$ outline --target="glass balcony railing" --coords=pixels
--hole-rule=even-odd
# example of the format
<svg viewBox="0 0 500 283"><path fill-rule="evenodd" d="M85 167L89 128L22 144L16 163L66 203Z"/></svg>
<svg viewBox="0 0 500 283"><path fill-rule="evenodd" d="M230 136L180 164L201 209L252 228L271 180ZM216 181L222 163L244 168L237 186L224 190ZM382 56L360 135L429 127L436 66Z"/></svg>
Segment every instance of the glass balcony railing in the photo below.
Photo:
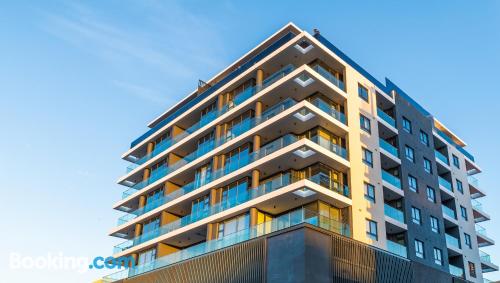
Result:
<svg viewBox="0 0 500 283"><path fill-rule="evenodd" d="M220 238L204 242L187 248L157 259L144 265L139 265L132 268L123 270L105 277L104 279L112 282L114 281L141 274L148 271L167 266L185 260L206 254L227 247L255 238L294 226L299 224L306 223L349 237L350 235L350 229L349 224L341 222L337 220L329 218L318 213L304 208L300 208L277 217L271 220L225 236Z"/></svg>
<svg viewBox="0 0 500 283"><path fill-rule="evenodd" d="M319 136L314 136L309 139L312 141L341 157L345 159L349 158L348 157L347 150L339 145L333 143L329 140L323 137Z"/></svg>
<svg viewBox="0 0 500 283"><path fill-rule="evenodd" d="M177 117L179 116L193 107L198 103L235 78L251 67L256 63L276 50L294 37L296 33L290 32L285 35L267 47L259 53L241 65L212 86L189 101L173 113L171 114L145 133L131 143L131 148L135 146L147 138Z"/></svg>
<svg viewBox="0 0 500 283"><path fill-rule="evenodd" d="M404 214L404 212L388 204L384 204L384 211L385 215L402 223L405 223Z"/></svg>
<svg viewBox="0 0 500 283"><path fill-rule="evenodd" d="M170 147L186 137L209 123L218 117L224 114L236 106L244 102L261 90L269 86L276 81L293 71L296 68L290 64L281 69L264 80L262 87L255 86L247 89L237 94L236 95L231 103L226 105L220 110L214 110L205 115L196 123L183 132L172 138L165 140L158 144L152 152L138 159L134 163L127 167L127 172L131 171Z"/></svg>
<svg viewBox="0 0 500 283"><path fill-rule="evenodd" d="M481 250L479 250L479 253L481 262L492 263L490 255Z"/></svg>
<svg viewBox="0 0 500 283"><path fill-rule="evenodd" d="M122 200L148 185L153 183L183 166L210 151L216 147L221 145L230 140L246 132L257 125L264 122L285 110L296 104L295 100L289 98L267 109L262 113L261 117L254 118L245 120L234 126L227 132L225 136L221 137L219 141L205 143L202 148L195 151L177 162L170 167L165 165L152 172L149 179L136 183L122 194Z"/></svg>
<svg viewBox="0 0 500 283"><path fill-rule="evenodd" d="M322 76L332 83L338 87L343 90L345 90L344 84L345 83L341 81L332 74L325 69L319 65L315 65L311 67L311 68L317 72Z"/></svg>
<svg viewBox="0 0 500 283"><path fill-rule="evenodd" d="M392 185L400 189L401 189L401 180L397 177L386 171L382 169L382 179Z"/></svg>
<svg viewBox="0 0 500 283"><path fill-rule="evenodd" d="M445 179L439 176L438 177L438 181L440 186L444 187L446 189L451 192L453 192L453 189L452 184Z"/></svg>
<svg viewBox="0 0 500 283"><path fill-rule="evenodd" d="M315 98L310 102L314 105L320 109L344 124L346 124L346 118L344 113L340 112L337 110L332 106L323 100L319 98Z"/></svg>
<svg viewBox="0 0 500 283"><path fill-rule="evenodd" d="M468 176L468 183L476 188L479 188L479 183L478 179L473 176Z"/></svg>
<svg viewBox="0 0 500 283"><path fill-rule="evenodd" d="M156 200L142 208L140 208L129 214L127 214L119 218L118 225L121 225L172 200L188 193L221 177L237 170L249 164L291 144L296 141L298 141L298 137L291 134L283 136L283 137L263 146L259 151L254 152L247 156L239 159L237 162L233 162L207 176L203 182L197 181L196 180L169 194ZM348 187L332 180L327 184L324 177L315 176L310 177L310 180L347 197L351 196L350 195ZM337 154L346 156L347 154L345 149L341 148L327 140L322 138L313 137L310 139Z"/></svg>
<svg viewBox="0 0 500 283"><path fill-rule="evenodd" d="M486 228L485 228L478 224L475 224L475 230L477 234L485 237L488 237L487 233Z"/></svg>
<svg viewBox="0 0 500 283"><path fill-rule="evenodd" d="M471 199L471 201L473 209L474 209L481 212L485 213L485 211L483 209L482 203L481 203L475 199Z"/></svg>
<svg viewBox="0 0 500 283"><path fill-rule="evenodd" d="M396 123L394 119L382 110L379 108L377 108L377 113L379 117L390 125L396 128Z"/></svg>
<svg viewBox="0 0 500 283"><path fill-rule="evenodd" d="M464 272L463 268L458 267L451 264L449 264L449 268L450 274L457 277L464 278Z"/></svg>
<svg viewBox="0 0 500 283"><path fill-rule="evenodd" d="M391 240L387 240L387 250L392 253L400 256L403 257L407 258L407 250L406 246L403 245L392 241Z"/></svg>
<svg viewBox="0 0 500 283"><path fill-rule="evenodd" d="M444 214L454 219L457 219L456 214L456 212L452 209L444 205L442 205L442 210L443 214Z"/></svg>
<svg viewBox="0 0 500 283"><path fill-rule="evenodd" d="M455 237L445 233L446 244L449 246L456 247L454 248L461 249L460 240Z"/></svg>
<svg viewBox="0 0 500 283"><path fill-rule="evenodd" d="M385 139L380 138L379 141L380 147L394 156L398 158L399 158L398 149L391 144L384 140Z"/></svg>
<svg viewBox="0 0 500 283"><path fill-rule="evenodd" d="M448 165L449 165L449 161L448 157L447 157L443 154L440 152L436 150L435 149L435 154L436 158Z"/></svg>

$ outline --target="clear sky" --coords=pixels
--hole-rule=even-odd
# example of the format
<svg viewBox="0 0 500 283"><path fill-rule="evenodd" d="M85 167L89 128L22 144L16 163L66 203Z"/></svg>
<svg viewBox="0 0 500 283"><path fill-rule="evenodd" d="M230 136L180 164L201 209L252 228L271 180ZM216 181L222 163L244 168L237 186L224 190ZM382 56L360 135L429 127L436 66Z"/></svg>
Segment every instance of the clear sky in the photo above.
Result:
<svg viewBox="0 0 500 283"><path fill-rule="evenodd" d="M0 6L0 141L1 212L3 216L0 245L0 274L8 282L87 282L109 272L88 271L80 274L74 269L29 271L8 268L12 253L24 256L45 256L49 253L78 257L106 256L111 254L113 245L122 241L106 235L121 214L110 209L124 189L115 183L128 164L119 158L131 141L146 131L146 123L196 88L198 79L208 79L290 21L309 31L315 28L381 81L386 75L467 142L483 172L478 178L489 197L481 201L494 220L483 224L500 244L500 212L496 206L500 196L498 154L500 134L492 122L500 106L499 92L500 40L500 1L315 1L178 1L131 1L115 0L66 3L51 1L1 1ZM500 264L500 247L484 248ZM500 279L500 275L489 273L489 279Z"/></svg>

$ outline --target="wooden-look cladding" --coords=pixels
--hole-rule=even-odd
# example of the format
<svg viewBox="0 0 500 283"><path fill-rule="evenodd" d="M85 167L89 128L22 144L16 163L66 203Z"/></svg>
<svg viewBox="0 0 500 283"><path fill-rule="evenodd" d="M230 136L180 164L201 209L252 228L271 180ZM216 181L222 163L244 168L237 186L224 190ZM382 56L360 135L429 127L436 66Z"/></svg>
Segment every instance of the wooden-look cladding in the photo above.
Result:
<svg viewBox="0 0 500 283"><path fill-rule="evenodd" d="M195 258L167 267L163 268L121 281L125 283L177 283L183 282L196 283L228 282L235 283L246 283L261 282L264 275L265 251L265 238L258 239L246 242Z"/></svg>

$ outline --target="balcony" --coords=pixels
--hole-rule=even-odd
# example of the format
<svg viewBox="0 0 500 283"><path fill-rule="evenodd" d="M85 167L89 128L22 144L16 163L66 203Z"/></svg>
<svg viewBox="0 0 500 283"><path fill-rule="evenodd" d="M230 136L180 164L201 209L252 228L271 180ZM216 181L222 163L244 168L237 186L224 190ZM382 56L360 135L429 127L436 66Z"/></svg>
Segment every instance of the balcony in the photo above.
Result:
<svg viewBox="0 0 500 283"><path fill-rule="evenodd" d="M388 204L384 204L384 212L385 216L389 217L401 223L405 223L404 212Z"/></svg>
<svg viewBox="0 0 500 283"><path fill-rule="evenodd" d="M283 175L281 179L262 184L255 189L248 190L246 194L241 194L236 198L231 199L224 203L218 203L205 210L200 213L187 215L175 221L162 226L157 229L115 246L115 254L140 244L188 225L234 207L275 191L304 179L299 179L293 178L289 175ZM346 197L350 196L349 188L345 185L343 185L334 180L318 174L309 177L308 180L340 195ZM219 170L225 171L225 167Z"/></svg>
<svg viewBox="0 0 500 283"><path fill-rule="evenodd" d="M463 268L458 267L451 264L449 264L449 271L451 275L461 278L465 278L464 272Z"/></svg>
<svg viewBox="0 0 500 283"><path fill-rule="evenodd" d="M491 272L500 270L499 269L499 267L495 264L492 261L490 255L486 253L481 250L479 250L481 265L483 273Z"/></svg>
<svg viewBox="0 0 500 283"><path fill-rule="evenodd" d="M379 108L377 108L377 112L379 120L379 121L383 121L383 123L385 123L390 127L387 127L394 131L397 132L396 123L396 121L390 116L382 110Z"/></svg>
<svg viewBox="0 0 500 283"><path fill-rule="evenodd" d="M226 113L238 105L242 104L244 102L273 83L290 73L296 68L290 64L269 76L265 81L264 79L262 86L255 86L247 89L235 95L235 96L231 104L227 104L220 110L213 110L205 115L196 123L181 133L169 139L167 139L158 144L152 152L134 161L135 164L130 165L126 170L129 172L171 147L173 145L182 140L191 134L200 129L217 118Z"/></svg>
<svg viewBox="0 0 500 283"><path fill-rule="evenodd" d="M453 236L446 233L445 232L446 245L449 250L448 252L449 256L455 256L460 254L461 252L461 247L460 240Z"/></svg>
<svg viewBox="0 0 500 283"><path fill-rule="evenodd" d="M435 156L437 161L441 161L444 165L449 166L449 161L448 157L447 157L443 154L437 150L435 150Z"/></svg>
<svg viewBox="0 0 500 283"><path fill-rule="evenodd" d="M382 149L393 157L399 160L399 156L398 149L391 144L384 140L385 139L380 138L379 141L380 148Z"/></svg>
<svg viewBox="0 0 500 283"><path fill-rule="evenodd" d="M479 247L483 247L493 245L495 244L495 241L487 235L486 229L478 224L475 225L476 229L475 228L476 232L478 244Z"/></svg>
<svg viewBox="0 0 500 283"><path fill-rule="evenodd" d="M350 237L350 228L348 223L344 223L324 216L314 211L308 210L304 208L300 208L289 212L270 221L259 224L214 240L203 242L187 248L157 259L150 263L123 270L105 277L104 279L111 282L144 273L159 268L167 266L192 258L218 250L255 238L294 226L305 223L331 231L345 236Z"/></svg>
<svg viewBox="0 0 500 283"><path fill-rule="evenodd" d="M310 67L333 84L342 90L345 90L345 87L344 82L341 81L332 74L318 64L315 65Z"/></svg>
<svg viewBox="0 0 500 283"><path fill-rule="evenodd" d="M177 110L159 122L152 128L131 143L131 149L158 131L183 113L189 110L204 99L250 68L258 62L294 38L295 34L293 32L289 32L280 38L250 59L246 62L242 63L238 68L234 68L234 70L216 82L209 88L201 93L200 93Z"/></svg>
<svg viewBox="0 0 500 283"><path fill-rule="evenodd" d="M443 215L444 215L456 220L457 218L455 210L452 209L444 205L442 205L442 209Z"/></svg>
<svg viewBox="0 0 500 283"><path fill-rule="evenodd" d="M451 183L445 179L440 176L438 176L438 180L440 188L444 189L452 193L453 193L453 188Z"/></svg>
<svg viewBox="0 0 500 283"><path fill-rule="evenodd" d="M407 258L407 250L406 246L403 245L392 241L391 240L387 240L386 245L387 243L387 250L392 253L402 257Z"/></svg>
<svg viewBox="0 0 500 283"><path fill-rule="evenodd" d="M401 180L397 177L386 171L382 169L382 180L391 186L401 190Z"/></svg>
<svg viewBox="0 0 500 283"><path fill-rule="evenodd" d="M339 121L345 125L347 125L346 118L345 114L336 110L336 109L326 102L319 98L315 98L311 101L311 105L312 104L328 114L329 115Z"/></svg>
<svg viewBox="0 0 500 283"><path fill-rule="evenodd" d="M407 230L407 226L405 223L404 212L386 203L384 203L384 210L385 218L386 232L390 234L394 234L401 233Z"/></svg>
<svg viewBox="0 0 500 283"><path fill-rule="evenodd" d="M470 193L472 198L474 199L483 197L486 195L482 189L480 188L478 179L473 176L468 176L468 181Z"/></svg>
<svg viewBox="0 0 500 283"><path fill-rule="evenodd" d="M472 209L473 207L473 213L474 219L476 223L484 221L490 220L490 218L489 214L485 212L481 203L475 199L471 199Z"/></svg>

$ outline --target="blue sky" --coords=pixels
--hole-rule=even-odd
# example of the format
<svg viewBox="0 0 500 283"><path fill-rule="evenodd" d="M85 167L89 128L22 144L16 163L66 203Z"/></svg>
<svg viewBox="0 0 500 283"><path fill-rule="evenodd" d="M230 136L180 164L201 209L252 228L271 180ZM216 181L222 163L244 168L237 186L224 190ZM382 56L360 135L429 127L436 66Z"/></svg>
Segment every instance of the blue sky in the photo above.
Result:
<svg viewBox="0 0 500 283"><path fill-rule="evenodd" d="M478 177L489 198L481 200L493 219L485 225L490 235L500 235L500 216L494 203L500 196L497 180L499 133L491 123L500 106L498 79L500 60L500 1L318 1L314 3L295 1L181 1L87 1L68 3L53 1L13 1L0 3L0 155L4 161L0 163L2 203L0 210L4 216L0 246L0 272L12 282L68 282L88 282L106 273L91 271L80 273L72 269L23 271L9 268L9 254L16 253L26 257L62 253L66 256L89 257L110 255L113 245L121 241L107 236L120 214L111 210L111 206L120 196L123 189L114 182L125 172L126 163L119 158L133 139L145 132L147 122L194 89L198 79L208 79L291 20L308 32L315 28L380 80L387 76L467 142L484 172ZM500 264L500 248L485 248ZM500 279L500 274L488 274L489 279Z"/></svg>

